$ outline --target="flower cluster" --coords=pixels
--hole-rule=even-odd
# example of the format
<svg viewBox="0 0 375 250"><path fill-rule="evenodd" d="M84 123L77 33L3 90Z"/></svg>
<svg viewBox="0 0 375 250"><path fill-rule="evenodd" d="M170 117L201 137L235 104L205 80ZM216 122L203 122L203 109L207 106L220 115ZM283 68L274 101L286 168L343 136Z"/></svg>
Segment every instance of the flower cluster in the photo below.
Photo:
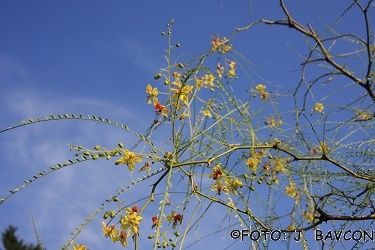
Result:
<svg viewBox="0 0 375 250"><path fill-rule="evenodd" d="M272 128L277 127L282 125L282 119L279 118L277 121L275 118L271 117L266 119L268 120L265 123L265 124L270 126L270 128Z"/></svg>
<svg viewBox="0 0 375 250"><path fill-rule="evenodd" d="M323 104L318 102L318 103L315 104L314 108L314 112L319 112L323 114L324 107Z"/></svg>
<svg viewBox="0 0 375 250"><path fill-rule="evenodd" d="M212 49L211 47L211 52L213 52L217 51L222 54L222 53L226 53L232 50L232 45L227 45L228 40L227 39L226 37L222 37L221 40L219 35L214 35L213 39L211 43Z"/></svg>
<svg viewBox="0 0 375 250"><path fill-rule="evenodd" d="M214 167L212 170L212 174L209 175L209 178L211 178L216 181L215 184L211 184L211 191L218 193L220 195L222 191L226 192L231 192L235 195L237 195L237 190L238 188L242 188L243 184L244 183L237 179L239 178L232 178L226 174L224 173L222 169L218 167ZM224 186L221 180L223 178L226 186Z"/></svg>
<svg viewBox="0 0 375 250"><path fill-rule="evenodd" d="M261 160L265 155L263 151L259 151L249 158L248 159L245 164L249 167L249 169L255 172L256 172L258 168L258 164L259 164Z"/></svg>
<svg viewBox="0 0 375 250"><path fill-rule="evenodd" d="M126 247L127 245L127 238L131 232L132 233L134 238L139 232L139 225L143 218L137 214L138 210L138 206L134 204L133 208L126 208L126 215L122 217L121 217L119 221L121 225L120 226L121 231L118 230L120 229L116 229L114 224L108 226L102 221L103 228L102 229L105 236L105 237L109 237L114 243L118 241L120 242L122 246ZM129 234L127 231L125 230L129 230Z"/></svg>
<svg viewBox="0 0 375 250"><path fill-rule="evenodd" d="M298 196L298 192L296 190L296 184L294 182L290 182L290 183L289 187L286 187L286 194L294 198L296 198Z"/></svg>
<svg viewBox="0 0 375 250"><path fill-rule="evenodd" d="M304 214L306 219L308 223L312 222L314 219L314 218L313 214L310 213L306 211L302 211L302 214Z"/></svg>
<svg viewBox="0 0 375 250"><path fill-rule="evenodd" d="M229 78L230 77L235 77L236 75L235 70L236 66L236 62L233 61L229 61L229 65L230 69L227 74Z"/></svg>

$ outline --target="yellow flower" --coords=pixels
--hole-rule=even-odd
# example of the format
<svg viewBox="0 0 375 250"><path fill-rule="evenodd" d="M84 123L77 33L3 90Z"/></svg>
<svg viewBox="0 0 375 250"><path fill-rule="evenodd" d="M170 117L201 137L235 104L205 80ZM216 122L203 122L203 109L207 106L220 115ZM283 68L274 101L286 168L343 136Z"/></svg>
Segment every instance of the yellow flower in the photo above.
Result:
<svg viewBox="0 0 375 250"><path fill-rule="evenodd" d="M90 249L86 248L84 244L79 245L77 244L73 244L73 250L88 250Z"/></svg>
<svg viewBox="0 0 375 250"><path fill-rule="evenodd" d="M136 155L134 152L130 152L130 151L125 149L124 151L123 149L124 156L116 161L115 164L116 165L123 164L127 164L128 168L132 171L134 169L136 161L137 162L141 162L142 160L142 158L137 156Z"/></svg>
<svg viewBox="0 0 375 250"><path fill-rule="evenodd" d="M126 247L127 245L127 239L128 235L126 231L121 231L119 236L119 240L123 247Z"/></svg>
<svg viewBox="0 0 375 250"><path fill-rule="evenodd" d="M156 110L156 114L159 115L161 113L164 117L168 118L167 111L168 113L168 109L164 106L159 103L157 98L154 98L154 107Z"/></svg>
<svg viewBox="0 0 375 250"><path fill-rule="evenodd" d="M212 184L211 187L211 191L216 192L220 195L221 195L221 191L227 192L228 191L226 187L222 185L222 183L218 178L216 181L216 184Z"/></svg>
<svg viewBox="0 0 375 250"><path fill-rule="evenodd" d="M213 83L214 79L214 77L211 73L210 75L205 75L205 82L204 82L206 86L204 87L214 87L214 81Z"/></svg>
<svg viewBox="0 0 375 250"><path fill-rule="evenodd" d="M156 88L152 88L152 87L149 83L147 87L146 86L146 91L149 95L148 97L147 95L148 104L151 104L151 100L152 98L155 102L156 97L158 94L158 89Z"/></svg>
<svg viewBox="0 0 375 250"><path fill-rule="evenodd" d="M175 211L171 211L171 215L169 216L165 216L166 220L169 222L173 222L172 229L175 229L179 221L181 224L183 216L180 214L176 214L176 212Z"/></svg>
<svg viewBox="0 0 375 250"><path fill-rule="evenodd" d="M229 66L232 68L230 69L234 69L236 66L236 62L232 61L230 61Z"/></svg>
<svg viewBox="0 0 375 250"><path fill-rule="evenodd" d="M204 86L203 79L202 77L198 78L195 77L194 80L195 78L196 86L197 90L199 91L202 86Z"/></svg>
<svg viewBox="0 0 375 250"><path fill-rule="evenodd" d="M324 104L317 102L319 103L316 103L314 108L314 112L318 112L323 113L324 106L322 105Z"/></svg>
<svg viewBox="0 0 375 250"><path fill-rule="evenodd" d="M116 225L112 225L108 227L106 227L106 225L102 220L103 229L102 227L103 232L106 237L110 237L113 242L116 242L117 241L119 236L118 235L118 230L114 228L115 226Z"/></svg>
<svg viewBox="0 0 375 250"><path fill-rule="evenodd" d="M183 86L180 90L178 89L172 89L175 93L172 98L172 100L176 100L178 97L186 106L188 103L188 98L191 92L192 92L193 86L185 85L187 86Z"/></svg>
<svg viewBox="0 0 375 250"><path fill-rule="evenodd" d="M219 64L221 63L218 63L216 67L217 68L217 72L216 70L218 76L220 77L218 78L222 78L222 75L224 71L224 67Z"/></svg>
<svg viewBox="0 0 375 250"><path fill-rule="evenodd" d="M176 71L174 73L173 71L173 76L177 83L178 82L180 81L179 77L182 75Z"/></svg>
<svg viewBox="0 0 375 250"><path fill-rule="evenodd" d="M228 184L229 188L229 192L230 191L235 195L237 195L237 189L242 187L243 186L243 182L240 181L236 178L234 181L229 178L228 178L224 181Z"/></svg>
<svg viewBox="0 0 375 250"><path fill-rule="evenodd" d="M212 114L210 113L209 109L205 109L207 110L201 112L203 115L204 116L212 118Z"/></svg>
<svg viewBox="0 0 375 250"><path fill-rule="evenodd" d="M135 234L137 234L139 229L139 225L143 218L136 213L137 212L132 212L131 214L127 214L125 217L121 218L121 229L123 230L127 230L129 227L131 232L132 231Z"/></svg>
<svg viewBox="0 0 375 250"><path fill-rule="evenodd" d="M261 93L261 97L262 103L265 99L266 101L267 96L268 98L268 93L267 92L263 92Z"/></svg>
<svg viewBox="0 0 375 250"><path fill-rule="evenodd" d="M329 149L326 143L325 142L321 142L320 145L320 151L325 152L323 153L328 153Z"/></svg>
<svg viewBox="0 0 375 250"><path fill-rule="evenodd" d="M360 114L359 112L359 117L363 120L367 120L371 119L372 116L369 114L368 114L361 112Z"/></svg>
<svg viewBox="0 0 375 250"><path fill-rule="evenodd" d="M259 84L256 86L256 90L260 93L261 93L265 92L266 86L261 84Z"/></svg>
<svg viewBox="0 0 375 250"><path fill-rule="evenodd" d="M233 67L232 69L228 71L227 75L230 77L234 77L236 75L235 70Z"/></svg>
<svg viewBox="0 0 375 250"><path fill-rule="evenodd" d="M285 159L275 157L273 158L275 170L278 172L286 172L285 163Z"/></svg>
<svg viewBox="0 0 375 250"><path fill-rule="evenodd" d="M253 172L257 171L258 163L259 165L260 160L256 158L251 157L246 161L246 165L250 168L248 169L255 171Z"/></svg>
<svg viewBox="0 0 375 250"><path fill-rule="evenodd" d="M286 194L292 197L295 197L296 195L295 189L296 185L295 183L291 182L289 187L286 187Z"/></svg>
<svg viewBox="0 0 375 250"><path fill-rule="evenodd" d="M305 215L306 218L309 224L311 222L314 220L314 216L310 213L306 212Z"/></svg>

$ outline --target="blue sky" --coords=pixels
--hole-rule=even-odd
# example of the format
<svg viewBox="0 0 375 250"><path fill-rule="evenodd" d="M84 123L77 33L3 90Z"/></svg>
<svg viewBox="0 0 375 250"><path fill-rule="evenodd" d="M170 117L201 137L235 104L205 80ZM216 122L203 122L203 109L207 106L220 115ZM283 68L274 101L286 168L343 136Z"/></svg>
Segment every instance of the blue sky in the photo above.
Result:
<svg viewBox="0 0 375 250"><path fill-rule="evenodd" d="M242 27L260 18L272 20L283 19L284 15L277 1L225 1L215 0L195 1L1 1L0 7L0 129L20 124L21 120L53 114L71 114L96 115L126 124L137 133L145 132L154 119L154 111L146 103L145 87L150 83L162 89L162 82L154 82L153 77L166 63L164 58L167 42L160 32L167 31L166 25L172 17L174 21L172 41L181 45L174 55L174 59L183 54L183 60L188 60L210 48L211 36L214 32L229 37L236 27ZM40 179L15 195L0 206L0 232L10 224L18 227L18 234L27 242L36 242L29 211L33 212L39 235L47 249L57 249L71 237L70 232L80 225L89 214L121 186L127 186L130 182L129 171L123 166L114 166L113 162L99 161L73 165ZM24 179L30 179L37 172L74 157L74 153L70 152L67 143L92 147L99 144L113 149L119 141L131 147L137 139L117 128L87 121L53 121L23 127L0 134L1 165L0 186L0 197L8 196L8 190L21 186ZM252 63L266 65L255 69L273 85L270 89L287 88L299 81L302 58L292 52L288 47L305 56L309 52L301 35L285 27L260 25L240 33L233 40L234 47L248 58ZM308 22L323 32L324 28L318 16L330 26L352 1L325 1L288 0L286 4L294 18L304 25ZM101 235L101 220L98 216L84 231L77 242L85 243L92 249L121 249L119 244L114 245ZM338 32L356 31L363 23L359 12L353 7L351 16L343 19L338 27ZM148 189L136 188L129 196L129 202L148 194ZM307 77L311 80L319 74L320 70L313 67ZM328 93L317 92L314 97L317 101ZM244 87L252 83L239 81ZM188 242L196 241L193 234ZM256 84L261 80L253 75ZM162 135L157 142L164 143ZM148 242L145 234L142 241ZM225 243L229 246L228 234Z"/></svg>

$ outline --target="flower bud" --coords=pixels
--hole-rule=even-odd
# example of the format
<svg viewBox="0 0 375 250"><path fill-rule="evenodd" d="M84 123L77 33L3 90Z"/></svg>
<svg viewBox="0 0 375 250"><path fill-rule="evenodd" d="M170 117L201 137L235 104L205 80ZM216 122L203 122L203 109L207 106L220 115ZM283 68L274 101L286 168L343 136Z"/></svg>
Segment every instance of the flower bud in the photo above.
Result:
<svg viewBox="0 0 375 250"><path fill-rule="evenodd" d="M178 43L174 46L179 47L180 47L180 44Z"/></svg>
<svg viewBox="0 0 375 250"><path fill-rule="evenodd" d="M99 150L100 148L100 146L98 145L94 147L95 150Z"/></svg>
<svg viewBox="0 0 375 250"><path fill-rule="evenodd" d="M148 236L148 239L153 239L154 237L154 235L152 234Z"/></svg>
<svg viewBox="0 0 375 250"><path fill-rule="evenodd" d="M160 77L161 79L162 74L158 73L160 74L156 74L154 77L155 80L159 79Z"/></svg>
<svg viewBox="0 0 375 250"><path fill-rule="evenodd" d="M110 154L109 156L108 154L106 157L107 160L110 160L111 158Z"/></svg>
<svg viewBox="0 0 375 250"><path fill-rule="evenodd" d="M105 219L107 219L110 215L110 213L108 212L106 212L103 217Z"/></svg>
<svg viewBox="0 0 375 250"><path fill-rule="evenodd" d="M122 143L118 143L118 146L121 148L123 148L123 144Z"/></svg>
<svg viewBox="0 0 375 250"><path fill-rule="evenodd" d="M118 202L119 200L119 198L115 197L114 196L113 201Z"/></svg>
<svg viewBox="0 0 375 250"><path fill-rule="evenodd" d="M178 232L174 232L174 235L178 237L180 236L180 233Z"/></svg>
<svg viewBox="0 0 375 250"><path fill-rule="evenodd" d="M184 68L184 65L181 63L180 62L177 66L180 68Z"/></svg>
<svg viewBox="0 0 375 250"><path fill-rule="evenodd" d="M163 32L160 34L164 35L167 33Z"/></svg>

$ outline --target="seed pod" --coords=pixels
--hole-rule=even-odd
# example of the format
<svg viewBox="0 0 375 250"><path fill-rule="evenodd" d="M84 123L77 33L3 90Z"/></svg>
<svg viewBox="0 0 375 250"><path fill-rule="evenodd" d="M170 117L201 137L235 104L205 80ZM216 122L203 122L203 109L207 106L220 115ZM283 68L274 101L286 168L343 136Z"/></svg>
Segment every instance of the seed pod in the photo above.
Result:
<svg viewBox="0 0 375 250"><path fill-rule="evenodd" d="M178 237L180 236L180 233L178 232L174 232L174 235Z"/></svg>
<svg viewBox="0 0 375 250"><path fill-rule="evenodd" d="M107 160L110 160L111 158L110 154L109 156L108 154L106 157Z"/></svg>
<svg viewBox="0 0 375 250"><path fill-rule="evenodd" d="M113 210L110 214L110 217L113 218L114 218L116 214Z"/></svg>
<svg viewBox="0 0 375 250"><path fill-rule="evenodd" d="M181 63L180 62L177 66L180 68L184 68L184 65Z"/></svg>
<svg viewBox="0 0 375 250"><path fill-rule="evenodd" d="M164 32L160 33L164 36L166 33Z"/></svg>
<svg viewBox="0 0 375 250"><path fill-rule="evenodd" d="M94 147L95 150L99 150L100 149L100 145L98 145Z"/></svg>
<svg viewBox="0 0 375 250"><path fill-rule="evenodd" d="M123 148L123 144L122 143L118 143L118 146L121 148Z"/></svg>
<svg viewBox="0 0 375 250"><path fill-rule="evenodd" d="M153 239L154 237L154 235L152 234L148 236L148 239Z"/></svg>
<svg viewBox="0 0 375 250"><path fill-rule="evenodd" d="M180 47L180 44L178 43L174 46L179 47Z"/></svg>
<svg viewBox="0 0 375 250"><path fill-rule="evenodd" d="M253 191L256 189L252 186L249 186L249 188L252 192Z"/></svg>
<svg viewBox="0 0 375 250"><path fill-rule="evenodd" d="M155 75L154 78L156 80L161 78L162 74L159 73Z"/></svg>
<svg viewBox="0 0 375 250"><path fill-rule="evenodd" d="M118 202L119 200L116 196L114 199L113 197L113 201Z"/></svg>

